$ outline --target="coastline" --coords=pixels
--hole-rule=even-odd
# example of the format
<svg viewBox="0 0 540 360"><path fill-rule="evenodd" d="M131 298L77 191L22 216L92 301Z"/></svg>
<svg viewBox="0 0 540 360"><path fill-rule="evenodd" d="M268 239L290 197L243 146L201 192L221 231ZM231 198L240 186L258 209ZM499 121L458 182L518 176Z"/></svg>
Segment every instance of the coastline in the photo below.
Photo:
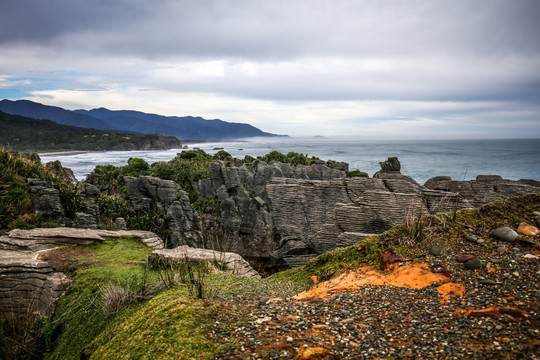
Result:
<svg viewBox="0 0 540 360"><path fill-rule="evenodd" d="M73 150L69 151L56 151L42 152L38 152L39 157L44 156L53 156L57 155L61 156L70 155L76 155L88 153L92 153L105 152L103 151L92 151L86 150L88 151L82 150Z"/></svg>

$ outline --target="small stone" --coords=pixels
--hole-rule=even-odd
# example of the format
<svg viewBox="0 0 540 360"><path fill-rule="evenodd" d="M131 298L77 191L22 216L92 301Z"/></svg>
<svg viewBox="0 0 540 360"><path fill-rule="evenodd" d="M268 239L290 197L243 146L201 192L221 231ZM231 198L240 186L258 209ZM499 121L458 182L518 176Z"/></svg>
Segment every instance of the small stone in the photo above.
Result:
<svg viewBox="0 0 540 360"><path fill-rule="evenodd" d="M502 262L502 260L497 258L491 258L488 260L492 263L497 264Z"/></svg>
<svg viewBox="0 0 540 360"><path fill-rule="evenodd" d="M518 271L512 273L512 275L516 276L514 277L518 277L521 275L517 272Z"/></svg>
<svg viewBox="0 0 540 360"><path fill-rule="evenodd" d="M536 211L535 210L532 214L537 217L540 217L540 212Z"/></svg>
<svg viewBox="0 0 540 360"><path fill-rule="evenodd" d="M270 300L270 297L262 297L261 299L260 297L259 304L260 306L268 304Z"/></svg>
<svg viewBox="0 0 540 360"><path fill-rule="evenodd" d="M345 325L350 324L354 322L354 318L346 318L348 319L344 319L340 321L341 326L342 325Z"/></svg>
<svg viewBox="0 0 540 360"><path fill-rule="evenodd" d="M328 350L324 348L320 347L315 348L311 348L307 347L309 348L303 348L299 349L295 358L297 360L306 360L323 359L328 354Z"/></svg>
<svg viewBox="0 0 540 360"><path fill-rule="evenodd" d="M507 248L504 246L500 246L497 248L497 252L500 254L504 254L503 253L507 252Z"/></svg>
<svg viewBox="0 0 540 360"><path fill-rule="evenodd" d="M537 245L536 244L536 241L531 239L526 238L521 236L518 236L518 241L522 244L533 246Z"/></svg>
<svg viewBox="0 0 540 360"><path fill-rule="evenodd" d="M464 263L472 259L478 258L476 257L478 256L471 254L462 254L457 256L456 260L461 263Z"/></svg>
<svg viewBox="0 0 540 360"><path fill-rule="evenodd" d="M288 342L292 342L295 340L293 338L289 336L289 337L286 338L286 341Z"/></svg>
<svg viewBox="0 0 540 360"><path fill-rule="evenodd" d="M490 236L496 239L497 240L508 242L515 242L517 235L518 237L518 233L512 229L508 227L499 227L491 232Z"/></svg>
<svg viewBox="0 0 540 360"><path fill-rule="evenodd" d="M479 258L475 257L465 262L464 265L466 269L473 270L481 268L483 264L481 260Z"/></svg>
<svg viewBox="0 0 540 360"><path fill-rule="evenodd" d="M523 222L521 223L520 223L518 228L517 231L520 235L521 234L529 236L536 236L540 235L540 229L532 225L530 225L524 222Z"/></svg>
<svg viewBox="0 0 540 360"><path fill-rule="evenodd" d="M468 241L473 243L477 242L477 240L476 236L472 235L468 235L464 238Z"/></svg>
<svg viewBox="0 0 540 360"><path fill-rule="evenodd" d="M529 259L538 259L539 257L535 255L531 254L528 254L524 255L524 258Z"/></svg>
<svg viewBox="0 0 540 360"><path fill-rule="evenodd" d="M481 279L483 280L479 280L479 283L486 285L496 285L497 283L496 281L488 279Z"/></svg>
<svg viewBox="0 0 540 360"><path fill-rule="evenodd" d="M429 251L430 255L436 256L440 256L442 254L443 248L442 246L438 245L433 245Z"/></svg>
<svg viewBox="0 0 540 360"><path fill-rule="evenodd" d="M485 240L483 239L479 239L475 242L480 245L481 245L485 244Z"/></svg>

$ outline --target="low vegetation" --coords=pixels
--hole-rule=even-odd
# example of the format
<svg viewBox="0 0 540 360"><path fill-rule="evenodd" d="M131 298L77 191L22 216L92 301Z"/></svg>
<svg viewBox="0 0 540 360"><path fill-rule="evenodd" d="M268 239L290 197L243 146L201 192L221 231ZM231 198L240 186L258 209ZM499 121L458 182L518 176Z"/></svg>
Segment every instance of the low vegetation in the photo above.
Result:
<svg viewBox="0 0 540 360"><path fill-rule="evenodd" d="M59 226L58 219L52 219L34 214L32 207L29 191L28 178L36 178L45 180L55 187L60 191L60 198L67 216L73 215L77 211L83 207L77 187L43 166L37 154L20 154L4 148L0 147L0 163L2 167L0 174L0 229L22 228L26 229L36 227Z"/></svg>
<svg viewBox="0 0 540 360"><path fill-rule="evenodd" d="M0 111L0 145L18 151L59 151L74 150L95 151L118 150L134 150L172 148L181 148L180 140L173 136L128 134L111 131L104 131L63 125L47 120L38 120L17 115L7 114Z"/></svg>

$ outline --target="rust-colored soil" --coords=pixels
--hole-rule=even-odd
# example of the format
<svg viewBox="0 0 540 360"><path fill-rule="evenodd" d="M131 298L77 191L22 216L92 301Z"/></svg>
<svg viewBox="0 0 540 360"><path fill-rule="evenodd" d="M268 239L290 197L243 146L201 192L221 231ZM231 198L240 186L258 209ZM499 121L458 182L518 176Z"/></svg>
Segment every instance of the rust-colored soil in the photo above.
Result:
<svg viewBox="0 0 540 360"><path fill-rule="evenodd" d="M426 287L434 283L442 283L448 281L450 278L440 273L434 273L430 270L428 265L424 263L418 263L401 266L384 272L367 268L362 268L356 271L343 274L335 278L325 282L320 283L315 287L296 296L295 299L300 300L314 298L325 299L329 293L350 290L356 290L366 285L387 286L394 286L418 289Z"/></svg>

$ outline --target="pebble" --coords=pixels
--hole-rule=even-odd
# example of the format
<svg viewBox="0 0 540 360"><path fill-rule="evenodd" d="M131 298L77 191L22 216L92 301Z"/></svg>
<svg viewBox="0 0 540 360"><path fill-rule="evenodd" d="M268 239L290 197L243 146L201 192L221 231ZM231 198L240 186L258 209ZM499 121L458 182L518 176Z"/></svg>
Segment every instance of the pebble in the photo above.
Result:
<svg viewBox="0 0 540 360"><path fill-rule="evenodd" d="M485 244L485 240L483 239L479 239L475 242L479 245L483 245Z"/></svg>
<svg viewBox="0 0 540 360"><path fill-rule="evenodd" d="M474 270L478 269L482 267L483 263L479 258L472 258L464 263L465 268L470 270Z"/></svg>
<svg viewBox="0 0 540 360"><path fill-rule="evenodd" d="M535 210L532 214L537 217L540 217L540 212L536 211Z"/></svg>
<svg viewBox="0 0 540 360"><path fill-rule="evenodd" d="M502 259L496 258L491 258L488 260L492 263L497 264L502 262Z"/></svg>
<svg viewBox="0 0 540 360"><path fill-rule="evenodd" d="M429 251L430 255L436 256L440 256L442 254L443 248L442 246L437 245L433 245Z"/></svg>
<svg viewBox="0 0 540 360"><path fill-rule="evenodd" d="M456 260L461 263L464 263L470 260L477 258L477 256L472 254L462 254L458 256L457 256Z"/></svg>
<svg viewBox="0 0 540 360"><path fill-rule="evenodd" d="M468 241L473 243L477 242L477 240L476 236L472 235L468 235L464 238Z"/></svg>

